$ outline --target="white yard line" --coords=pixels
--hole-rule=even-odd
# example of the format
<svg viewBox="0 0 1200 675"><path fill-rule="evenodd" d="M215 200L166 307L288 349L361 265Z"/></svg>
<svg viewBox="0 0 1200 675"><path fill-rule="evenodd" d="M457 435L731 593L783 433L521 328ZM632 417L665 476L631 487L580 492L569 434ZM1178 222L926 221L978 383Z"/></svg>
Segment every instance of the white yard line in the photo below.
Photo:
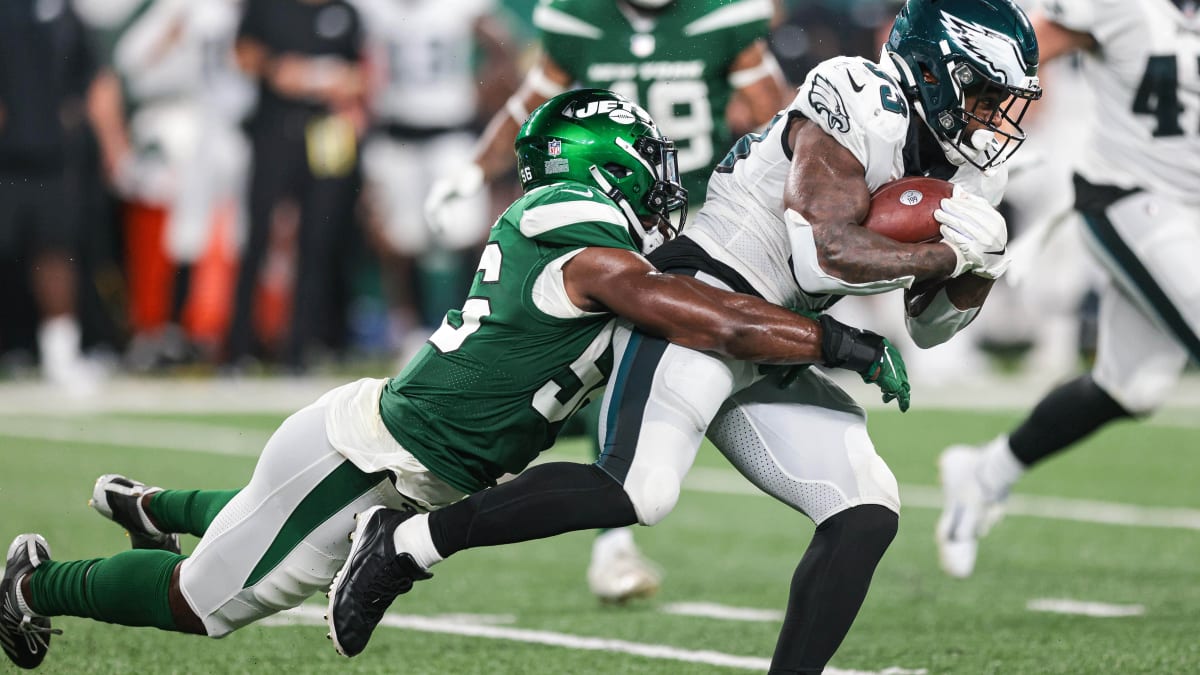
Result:
<svg viewBox="0 0 1200 675"><path fill-rule="evenodd" d="M777 622L783 620L783 612L776 610L734 607L714 603L698 602L681 602L667 604L660 607L659 611L667 614L727 620L754 622Z"/></svg>
<svg viewBox="0 0 1200 675"><path fill-rule="evenodd" d="M1145 607L1140 604L1117 604L1056 598L1042 598L1030 600L1025 607L1031 611L1055 613L1105 618L1141 616L1145 614Z"/></svg>
<svg viewBox="0 0 1200 675"><path fill-rule="evenodd" d="M170 420L124 420L101 416L59 416L49 417L0 414L0 436L45 440L243 456L257 456L271 433L261 430ZM1152 507L1101 501L1014 494L1008 501L1007 513L1011 515L1087 523L1200 531L1200 509ZM763 495L758 489L732 470L703 467L694 467L685 481L684 489L697 492L739 495ZM905 484L901 486L901 500L905 508L938 509L942 507L942 493L936 486ZM545 459L556 459L551 453Z"/></svg>
<svg viewBox="0 0 1200 675"><path fill-rule="evenodd" d="M765 658L733 655L710 650L691 650L670 646L535 630L479 624L454 618L392 614L386 614L381 626L424 632L503 640L581 650L617 653L650 658L766 672L770 665L770 659ZM261 622L266 625L314 624L324 626L325 608L315 605L304 605ZM891 668L880 671L867 671L826 668L827 675L923 675L927 670Z"/></svg>

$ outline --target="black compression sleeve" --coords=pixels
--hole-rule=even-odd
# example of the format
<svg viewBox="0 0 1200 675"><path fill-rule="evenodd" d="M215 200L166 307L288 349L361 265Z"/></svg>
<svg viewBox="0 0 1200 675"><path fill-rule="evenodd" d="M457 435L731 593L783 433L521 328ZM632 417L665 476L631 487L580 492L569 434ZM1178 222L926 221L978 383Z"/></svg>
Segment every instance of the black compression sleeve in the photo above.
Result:
<svg viewBox="0 0 1200 675"><path fill-rule="evenodd" d="M1010 435L1009 444L1014 456L1027 467L1068 447L1110 421L1133 416L1096 384L1090 375L1084 375L1054 389L1038 403L1025 421Z"/></svg>
<svg viewBox="0 0 1200 675"><path fill-rule="evenodd" d="M511 481L472 495L466 499L431 513L428 521L434 546L444 558L464 549L513 543L548 537L570 531L619 527L637 524L637 515L621 484L595 465L558 462L532 467Z"/></svg>

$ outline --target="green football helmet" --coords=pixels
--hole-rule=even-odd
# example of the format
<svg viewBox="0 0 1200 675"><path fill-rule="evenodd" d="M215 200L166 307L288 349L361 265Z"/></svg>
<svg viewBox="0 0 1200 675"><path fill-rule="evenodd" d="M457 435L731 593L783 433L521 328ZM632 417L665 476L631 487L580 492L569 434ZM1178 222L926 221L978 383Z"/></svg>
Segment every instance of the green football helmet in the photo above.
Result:
<svg viewBox="0 0 1200 675"><path fill-rule="evenodd" d="M1039 58L1037 39L1025 13L1011 0L906 0L895 21L885 48L897 65L907 96L952 159L956 154L982 170L1001 164L1024 142L1026 135L1020 124L1030 102L1042 96L1037 74ZM981 146L979 138L964 138L964 130L974 120L993 135ZM967 110L967 98L975 100L971 110Z"/></svg>
<svg viewBox="0 0 1200 675"><path fill-rule="evenodd" d="M629 221L630 231L645 253L677 234L687 219L687 191L680 183L676 152L673 142L663 137L649 115L635 103L611 91L603 89L579 89L557 95L534 110L519 131L515 141L518 171L523 190L527 192L535 188L564 181L571 181L597 187L620 207ZM676 224L671 223L671 213L680 211Z"/></svg>

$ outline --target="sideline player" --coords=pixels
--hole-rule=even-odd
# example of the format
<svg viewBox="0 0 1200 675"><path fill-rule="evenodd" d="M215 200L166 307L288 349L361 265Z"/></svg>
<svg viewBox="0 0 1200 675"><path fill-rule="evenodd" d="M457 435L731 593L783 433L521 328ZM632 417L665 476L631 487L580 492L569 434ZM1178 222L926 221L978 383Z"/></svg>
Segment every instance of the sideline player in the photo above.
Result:
<svg viewBox="0 0 1200 675"><path fill-rule="evenodd" d="M1094 91L1096 118L1092 138L1078 162L1075 177L1075 208L1083 217L1088 245L1107 277L1101 296L1096 359L1091 372L1059 386L1042 398L1026 419L1012 431L978 447L954 445L944 451L938 463L946 502L936 530L941 566L952 577L972 575L981 538L1000 516L1010 489L1028 468L1066 449L1111 421L1146 416L1164 403L1190 357L1200 359L1200 304L1193 261L1200 256L1200 107L1200 24L1193 3L1182 1L1055 0L1033 19L1047 59L1078 50L1084 54L1084 75Z"/></svg>
<svg viewBox="0 0 1200 675"><path fill-rule="evenodd" d="M362 151L367 211L372 239L380 255L382 280L389 307L392 346L396 347L402 368L440 323L442 316L460 301L471 281L475 259L487 235L490 215L487 195L481 193L460 201L447 222L455 226L432 232L425 222L421 207L435 177L471 159L476 133L473 127L484 104L488 116L516 83L517 73L511 40L493 12L493 0L422 0L399 3L392 0L354 0L364 17L370 86L367 97L372 129Z"/></svg>
<svg viewBox="0 0 1200 675"><path fill-rule="evenodd" d="M51 561L48 543L37 534L20 534L10 546L0 592L0 644L15 664L29 669L41 664L50 642L50 616L73 615L129 626L147 626L217 637L300 602L328 585L348 554L352 515L376 505L426 510L444 506L492 485L504 473L517 473L553 442L564 420L602 390L613 365L612 339L620 317L688 348L775 364L820 363L854 370L908 407L908 385L900 357L883 338L824 319L816 321L754 297L725 292L684 275L661 274L643 257L669 235L671 210L684 207L687 192L679 185L674 149L640 107L606 90L580 90L557 97L535 112L516 144L527 193L509 208L492 229L468 301L448 317L413 363L394 379L366 379L337 388L286 420L266 444L249 484L240 491L159 490L116 475L101 476L93 491L93 507L130 531L134 549L103 560ZM191 557L180 556L175 532L203 537ZM417 569L401 568L393 578L416 574Z"/></svg>
<svg viewBox="0 0 1200 675"><path fill-rule="evenodd" d="M781 73L765 42L775 5L769 0L557 0L539 3L532 18L540 33L541 54L520 88L490 122L480 142L474 161L440 179L429 193L426 210L435 230L453 231L460 220L454 212L483 186L512 167L512 140L531 110L573 84L611 89L642 105L677 146L681 175L693 214L703 202L712 168L735 138L727 127L726 112L734 98L753 129L765 124L791 98ZM602 600L619 602L658 591L662 573L639 553L628 530L602 532L595 541L587 576L590 590ZM598 457L595 432L597 408L594 404L579 416Z"/></svg>
<svg viewBox="0 0 1200 675"><path fill-rule="evenodd" d="M656 267L809 311L821 311L842 296L907 288L908 331L922 347L945 341L975 317L993 282L1008 267L1006 222L992 206L1000 199L1006 177L1003 162L1025 139L1019 123L1030 100L1039 98L1037 41L1024 13L1009 0L909 0L899 14L879 63L844 56L825 61L811 72L795 99L766 132L742 138L713 173L705 206L687 233L650 255ZM603 456L594 466L562 462L536 465L517 478L441 510L416 516L380 508L359 515L351 554L332 589L329 618L336 647L350 655L363 649L387 605L441 559L466 548L529 540L592 527L657 523L674 508L684 478L705 435L753 484L814 520L818 527L797 569L771 669L783 672L819 672L835 652L861 606L876 566L897 531L900 501L895 480L866 433L865 413L848 395L815 369L802 370L788 388L741 360L684 350L637 330L616 334L614 376L602 409ZM951 178L958 186L936 213L944 240L926 244L900 244L859 226L868 211L871 191L905 174ZM390 579L401 568L416 573Z"/></svg>

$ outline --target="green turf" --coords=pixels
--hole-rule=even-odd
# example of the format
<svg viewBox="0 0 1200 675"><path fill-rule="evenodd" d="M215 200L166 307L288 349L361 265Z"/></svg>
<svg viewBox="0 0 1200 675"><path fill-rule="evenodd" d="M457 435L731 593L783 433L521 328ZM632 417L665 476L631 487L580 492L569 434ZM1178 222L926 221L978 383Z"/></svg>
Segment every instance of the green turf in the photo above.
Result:
<svg viewBox="0 0 1200 675"><path fill-rule="evenodd" d="M938 570L932 540L935 509L907 508L899 536L880 567L865 606L832 665L874 671L896 666L938 673L1178 673L1200 671L1200 584L1196 584L1200 532L1089 524L1030 517L1009 517L986 539L976 576L968 581L948 580ZM640 545L668 571L661 596L623 608L601 607L582 583L592 534L578 533L546 541L465 553L435 568L436 578L399 600L393 612L430 616L453 613L513 615L505 626L767 659L773 650L778 624L668 616L657 609L670 602L710 602L740 607L783 610L791 574L813 528L804 518L766 497L685 490L677 510L662 525L638 533ZM351 661L335 656L320 626L252 626L219 641L61 618L43 673L215 672L480 673L653 673L746 672L676 661L500 640L382 628L365 653ZM113 442L51 441L4 436L5 419L0 416L0 540L28 530L45 534L57 560L111 554L128 545L121 532L85 507L93 479L102 472L121 472L163 486L219 488L244 485L254 467L254 457L152 448L126 449ZM1199 508L1195 429L1129 424L1114 427L1026 478L1018 492L1145 505ZM871 413L871 435L903 485L934 486L936 453L951 441L984 441L1018 419L1010 414L915 410L903 416L890 410ZM266 438L280 415L125 415L78 419L79 430L101 420L137 434L138 424L179 422L237 429ZM1025 604L1036 597L1145 605L1145 617L1103 619L1029 612ZM698 466L725 470L725 461L711 447L700 454ZM584 458L582 441L567 441L560 457Z"/></svg>

